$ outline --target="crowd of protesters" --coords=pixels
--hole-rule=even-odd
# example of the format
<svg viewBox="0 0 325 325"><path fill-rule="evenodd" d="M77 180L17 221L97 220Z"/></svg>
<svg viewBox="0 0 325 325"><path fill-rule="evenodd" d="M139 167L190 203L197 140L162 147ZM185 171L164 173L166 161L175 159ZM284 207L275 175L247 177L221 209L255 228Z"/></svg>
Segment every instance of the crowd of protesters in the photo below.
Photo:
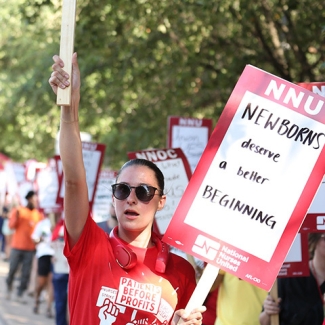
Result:
<svg viewBox="0 0 325 325"><path fill-rule="evenodd" d="M69 266L64 253L64 218L63 213L51 214L40 213L37 204L37 194L33 191L29 191L25 197L27 204L23 206L10 207L6 206L1 208L0 231L1 258L9 265L9 271L6 279L7 287L7 298L16 300L21 303L26 303L24 295L34 296L34 303L31 307L36 314L43 313L50 318L54 317L56 325L69 325L68 296ZM309 235L310 267L310 277L305 277L278 279L279 293L279 300L274 300L265 292L228 273L221 271L213 287L210 296L210 303L206 300L207 309L202 325L219 325L271 324L270 317L279 316L279 325L288 325L292 324L309 325L312 319L313 325L323 325L323 312L325 285L325 235L321 233L314 233ZM111 219L97 225L109 234L117 222L115 212L111 205L110 210ZM40 300L45 301L46 311L40 311ZM233 313L233 309L246 311L239 314ZM18 287L13 287L16 282Z"/></svg>
<svg viewBox="0 0 325 325"><path fill-rule="evenodd" d="M60 239L58 233L54 239L52 233L61 218L61 213L58 214L41 212L38 205L38 197L35 191L29 190L25 197L25 205L13 204L7 204L2 207L2 212L0 220L0 226L1 257L4 262L8 263L8 273L6 277L6 299L16 301L23 304L28 302L27 296L33 297L35 302L31 308L35 314L40 313L39 306L41 301L47 301L45 315L50 318L55 317L56 325L64 325L68 324L68 317L65 318L65 322L59 321L56 313L53 313L53 305L56 310L57 305L52 303L56 300L53 291L54 286L53 273L53 266L55 263L55 242ZM67 294L67 285L62 290Z"/></svg>
<svg viewBox="0 0 325 325"><path fill-rule="evenodd" d="M63 253L64 245L64 219L63 212L53 213L40 212L38 205L38 197L36 191L30 190L25 197L26 205L7 204L1 208L0 223L0 257L8 266L9 270L6 279L6 299L16 301L23 304L28 303L27 296L34 298L34 304L31 308L35 314L44 314L49 318L55 318L56 325L69 325L68 298L69 265ZM110 208L110 219L97 225L105 231L109 233L116 224L114 209ZM46 309L41 311L41 302L45 302Z"/></svg>
<svg viewBox="0 0 325 325"><path fill-rule="evenodd" d="M56 325L69 325L68 295L69 265L63 253L64 245L64 218L62 214L43 214L39 212L37 201L37 194L33 191L29 191L25 197L27 204L23 206L10 207L6 206L2 207L0 219L0 238L1 258L9 265L9 271L6 279L7 287L7 298L16 300L21 303L25 303L24 295L34 296L33 312L37 314L41 312L39 306L41 300L45 301L46 308L45 313L48 318L55 317ZM213 297L210 304L206 299L207 310L203 321L203 325L230 325L259 324L270 324L270 316L279 314L279 325L285 325L296 324L298 317L300 325L308 324L309 318L318 315L319 319L314 321L313 325L322 325L325 281L325 245L324 234L318 233L309 235L310 261L311 274L309 278L283 279L283 283L292 283L289 281L295 281L301 289L301 295L297 295L297 284L294 291L290 287L279 290L279 298L276 302L265 292L232 275L221 271L208 297ZM97 224L108 234L116 224L116 218L114 209L110 209L111 219L105 224ZM234 306L246 312L236 316L232 311ZM13 285L15 277L20 282L15 289ZM309 291L313 293L313 299L304 299L309 295Z"/></svg>

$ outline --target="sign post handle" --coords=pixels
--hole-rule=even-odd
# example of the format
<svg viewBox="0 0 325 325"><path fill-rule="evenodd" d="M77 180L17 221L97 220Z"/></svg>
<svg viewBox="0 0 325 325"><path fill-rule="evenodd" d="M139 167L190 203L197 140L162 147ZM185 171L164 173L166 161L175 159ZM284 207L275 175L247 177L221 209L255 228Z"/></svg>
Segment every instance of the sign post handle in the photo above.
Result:
<svg viewBox="0 0 325 325"><path fill-rule="evenodd" d="M278 299L278 292L277 281L276 279L271 289L270 294L274 301L277 301ZM271 315L271 325L279 325L279 315L277 314L273 315Z"/></svg>
<svg viewBox="0 0 325 325"><path fill-rule="evenodd" d="M192 310L200 306L202 306L215 280L219 272L219 268L211 264L207 264L197 285L191 297L186 306L185 310L190 313ZM177 323L178 324L183 324L181 317Z"/></svg>
<svg viewBox="0 0 325 325"><path fill-rule="evenodd" d="M63 0L62 9L61 37L60 42L60 58L64 61L64 66L63 70L68 73L70 77L69 79L70 85L71 85L72 62L72 58L74 47L75 22L76 18L76 0ZM57 97L57 104L63 106L70 106L71 102L71 87L70 86L64 89L58 88Z"/></svg>

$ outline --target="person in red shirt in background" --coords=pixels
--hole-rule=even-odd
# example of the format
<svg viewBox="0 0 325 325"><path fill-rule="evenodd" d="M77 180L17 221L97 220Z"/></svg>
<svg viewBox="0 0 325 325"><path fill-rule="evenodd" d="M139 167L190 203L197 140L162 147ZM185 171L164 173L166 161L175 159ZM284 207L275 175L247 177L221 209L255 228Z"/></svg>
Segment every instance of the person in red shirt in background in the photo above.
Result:
<svg viewBox="0 0 325 325"><path fill-rule="evenodd" d="M33 191L29 191L26 196L27 203L26 207L21 207L15 208L11 211L9 221L9 228L14 230L11 246L11 250L9 264L9 272L6 280L7 288L7 298L10 299L14 277L20 265L21 265L21 273L20 284L17 291L17 301L24 303L23 294L27 288L30 277L33 259L35 254L35 243L31 237L31 236L36 225L39 221L43 219L43 215L38 211L38 199L37 194Z"/></svg>

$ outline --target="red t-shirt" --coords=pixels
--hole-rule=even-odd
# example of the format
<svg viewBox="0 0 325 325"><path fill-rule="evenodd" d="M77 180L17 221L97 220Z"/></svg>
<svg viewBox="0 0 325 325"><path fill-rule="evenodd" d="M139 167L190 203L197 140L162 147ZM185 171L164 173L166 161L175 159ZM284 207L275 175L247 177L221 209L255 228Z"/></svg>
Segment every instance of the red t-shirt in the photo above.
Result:
<svg viewBox="0 0 325 325"><path fill-rule="evenodd" d="M165 273L159 273L155 271L155 265L157 254L157 248L142 249L130 246L137 255L138 259L136 266L127 272L117 264L107 234L89 217L79 240L71 251L66 241L64 253L68 260L70 266L69 287L69 299L70 325L102 325L115 324L119 325L136 324L170 324L174 311L185 307L196 285L194 269L188 261L170 252Z"/></svg>

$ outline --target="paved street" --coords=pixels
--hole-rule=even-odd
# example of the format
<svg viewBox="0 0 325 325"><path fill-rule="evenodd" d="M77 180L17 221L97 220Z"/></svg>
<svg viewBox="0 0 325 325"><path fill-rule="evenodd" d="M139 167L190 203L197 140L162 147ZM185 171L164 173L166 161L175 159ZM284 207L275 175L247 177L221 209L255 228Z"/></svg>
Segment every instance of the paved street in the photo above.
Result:
<svg viewBox="0 0 325 325"><path fill-rule="evenodd" d="M50 319L45 316L46 308L45 302L40 303L40 309L39 314L34 314L32 309L33 309L33 297L26 297L27 302L26 304L22 304L15 301L15 296L13 292L11 301L6 299L6 286L5 279L8 272L8 268L9 264L1 259L0 262L0 325L18 325L22 324L27 325L55 325L54 318Z"/></svg>

